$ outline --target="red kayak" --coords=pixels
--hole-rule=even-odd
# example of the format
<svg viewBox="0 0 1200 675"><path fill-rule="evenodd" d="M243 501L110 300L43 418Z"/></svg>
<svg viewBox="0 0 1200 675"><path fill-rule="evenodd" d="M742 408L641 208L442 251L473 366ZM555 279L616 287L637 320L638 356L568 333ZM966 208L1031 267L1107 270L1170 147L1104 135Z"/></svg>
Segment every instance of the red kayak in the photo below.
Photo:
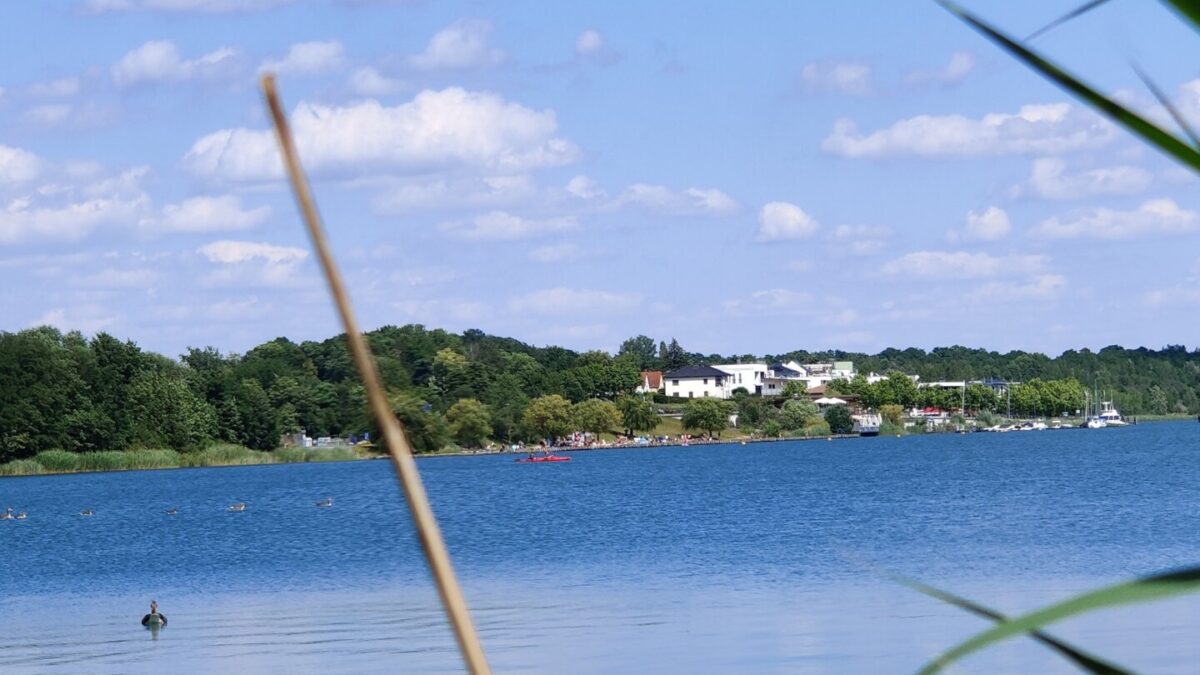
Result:
<svg viewBox="0 0 1200 675"><path fill-rule="evenodd" d="M518 458L514 461L521 463L532 463L555 462L564 462L572 460L568 456L548 455L550 454L542 456L531 456L522 458Z"/></svg>

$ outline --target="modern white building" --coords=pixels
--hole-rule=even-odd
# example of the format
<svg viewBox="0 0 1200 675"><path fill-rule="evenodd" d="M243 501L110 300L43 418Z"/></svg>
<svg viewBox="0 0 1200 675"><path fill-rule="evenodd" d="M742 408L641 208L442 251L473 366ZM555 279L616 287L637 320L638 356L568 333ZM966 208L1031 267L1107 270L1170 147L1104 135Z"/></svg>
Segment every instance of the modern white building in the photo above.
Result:
<svg viewBox="0 0 1200 675"><path fill-rule="evenodd" d="M750 363L746 364L721 364L713 367L728 374L729 378L727 382L731 397L733 391L740 387L745 388L749 394L758 395L764 395L764 383L770 371L766 363Z"/></svg>

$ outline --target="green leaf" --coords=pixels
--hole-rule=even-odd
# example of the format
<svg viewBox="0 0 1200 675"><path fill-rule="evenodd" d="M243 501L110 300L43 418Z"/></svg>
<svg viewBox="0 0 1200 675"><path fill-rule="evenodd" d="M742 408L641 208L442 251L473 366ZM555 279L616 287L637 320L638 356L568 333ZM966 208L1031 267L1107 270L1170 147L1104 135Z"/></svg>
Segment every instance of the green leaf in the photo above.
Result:
<svg viewBox="0 0 1200 675"><path fill-rule="evenodd" d="M1044 644L1086 671L1099 675L1131 675L1131 672L1068 644L1044 632L1035 630L1030 633L1032 638ZM999 612L967 599L917 581L889 574L892 579L914 590L1000 624L1008 622L1009 618Z"/></svg>
<svg viewBox="0 0 1200 675"><path fill-rule="evenodd" d="M981 21L948 0L937 0L940 4L986 37L995 42L1031 67L1126 128L1200 174L1200 152L1169 133L1113 100L1101 94L1075 77ZM1184 3L1191 6L1195 3Z"/></svg>
<svg viewBox="0 0 1200 675"><path fill-rule="evenodd" d="M1076 615L1114 606L1154 601L1192 592L1200 591L1200 566L1164 573L1087 592L1025 615L1004 622L967 640L936 658L919 671L921 675L928 675L938 672L955 661L997 642L1024 633L1036 630L1044 626Z"/></svg>
<svg viewBox="0 0 1200 675"><path fill-rule="evenodd" d="M1025 43L1031 41L1042 34L1052 29L1091 10L1108 1L1109 0L1092 0L1083 5L1055 20L1031 34L1025 39Z"/></svg>
<svg viewBox="0 0 1200 675"><path fill-rule="evenodd" d="M1174 8L1179 14L1190 21L1195 29L1200 30L1200 3L1195 0L1163 0L1168 4Z"/></svg>

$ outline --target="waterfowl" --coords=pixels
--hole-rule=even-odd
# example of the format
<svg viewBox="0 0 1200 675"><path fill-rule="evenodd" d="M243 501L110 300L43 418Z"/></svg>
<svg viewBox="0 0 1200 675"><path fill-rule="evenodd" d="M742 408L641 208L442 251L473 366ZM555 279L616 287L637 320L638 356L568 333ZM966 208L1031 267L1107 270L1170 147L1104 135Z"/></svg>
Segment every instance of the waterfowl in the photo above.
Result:
<svg viewBox="0 0 1200 675"><path fill-rule="evenodd" d="M178 507L173 507L168 509L167 508L164 513L171 516L177 515L178 511Z"/></svg>
<svg viewBox="0 0 1200 675"><path fill-rule="evenodd" d="M3 513L0 513L0 520L6 520L15 519L11 507L7 507Z"/></svg>
<svg viewBox="0 0 1200 675"><path fill-rule="evenodd" d="M228 511L233 512L241 512L246 510L246 504L238 502L228 507Z"/></svg>
<svg viewBox="0 0 1200 675"><path fill-rule="evenodd" d="M315 506L323 508L328 508L332 507L333 503L333 499L330 497L325 498L325 499L315 502Z"/></svg>
<svg viewBox="0 0 1200 675"><path fill-rule="evenodd" d="M94 515L94 510L89 508L88 509L81 510L80 515L85 517L89 517Z"/></svg>
<svg viewBox="0 0 1200 675"><path fill-rule="evenodd" d="M150 613L144 616L141 621L141 624L148 627L163 626L167 625L167 618L158 612L156 601L151 601L150 609Z"/></svg>
<svg viewBox="0 0 1200 675"><path fill-rule="evenodd" d="M14 519L18 520L22 520L27 519L27 513L23 511L17 513L14 517Z"/></svg>

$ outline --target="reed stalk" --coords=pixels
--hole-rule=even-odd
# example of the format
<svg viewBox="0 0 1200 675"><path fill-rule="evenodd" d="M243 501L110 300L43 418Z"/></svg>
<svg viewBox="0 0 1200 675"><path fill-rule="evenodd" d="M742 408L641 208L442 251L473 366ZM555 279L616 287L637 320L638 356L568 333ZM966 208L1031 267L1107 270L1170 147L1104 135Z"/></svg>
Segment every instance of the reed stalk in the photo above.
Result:
<svg viewBox="0 0 1200 675"><path fill-rule="evenodd" d="M418 472L409 443L386 398L375 363L354 315L347 290L334 260L305 174L301 165L288 122L277 93L274 75L268 73L262 76L261 84L291 185L299 208L340 316L352 356L363 383L372 412L379 425L407 501L422 548L434 579L446 614L451 624L466 667L474 675L490 674L490 670L440 531Z"/></svg>

